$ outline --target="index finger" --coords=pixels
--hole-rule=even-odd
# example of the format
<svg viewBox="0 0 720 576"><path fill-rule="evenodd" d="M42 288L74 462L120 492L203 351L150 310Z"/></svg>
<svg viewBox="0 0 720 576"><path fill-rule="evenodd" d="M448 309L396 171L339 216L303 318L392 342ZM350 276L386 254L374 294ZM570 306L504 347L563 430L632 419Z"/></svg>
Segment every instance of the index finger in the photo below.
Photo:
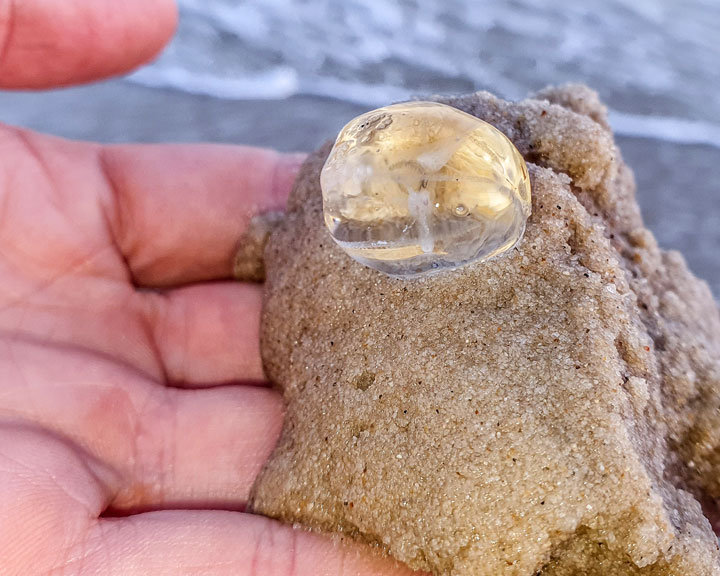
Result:
<svg viewBox="0 0 720 576"><path fill-rule="evenodd" d="M165 45L174 31L177 20L177 10L173 0L30 0L0 0L0 88L23 89L37 89L81 83L127 72L155 56Z"/></svg>
<svg viewBox="0 0 720 576"><path fill-rule="evenodd" d="M125 260L136 284L157 287L230 277L233 259L240 240L252 217L265 211L282 209L305 154L283 154L267 149L206 144L202 145L138 145L107 147L100 152L102 170L109 185L111 205L106 211L114 240Z"/></svg>

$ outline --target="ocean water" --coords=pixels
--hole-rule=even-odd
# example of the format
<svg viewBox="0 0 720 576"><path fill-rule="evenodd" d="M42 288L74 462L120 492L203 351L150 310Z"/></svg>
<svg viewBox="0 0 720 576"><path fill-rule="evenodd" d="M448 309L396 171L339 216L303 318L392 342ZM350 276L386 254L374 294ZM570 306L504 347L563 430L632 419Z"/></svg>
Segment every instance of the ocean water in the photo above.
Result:
<svg viewBox="0 0 720 576"><path fill-rule="evenodd" d="M129 77L132 82L232 100L281 99L296 95L325 96L366 106L374 106L420 94L458 92L487 89L514 100L547 84L581 80L596 88L611 108L611 123L618 134L720 146L720 4L717 0L316 0L180 0L181 22L177 37L158 61Z"/></svg>

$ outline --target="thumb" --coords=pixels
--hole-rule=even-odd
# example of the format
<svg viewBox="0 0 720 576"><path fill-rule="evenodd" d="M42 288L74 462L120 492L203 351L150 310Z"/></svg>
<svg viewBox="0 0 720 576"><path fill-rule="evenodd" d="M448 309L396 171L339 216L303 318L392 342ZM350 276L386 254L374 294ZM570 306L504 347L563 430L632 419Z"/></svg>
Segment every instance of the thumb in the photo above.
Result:
<svg viewBox="0 0 720 576"><path fill-rule="evenodd" d="M174 31L177 20L177 9L173 0L0 0L0 88L23 89L39 89L87 82L126 72L155 56L165 45Z"/></svg>

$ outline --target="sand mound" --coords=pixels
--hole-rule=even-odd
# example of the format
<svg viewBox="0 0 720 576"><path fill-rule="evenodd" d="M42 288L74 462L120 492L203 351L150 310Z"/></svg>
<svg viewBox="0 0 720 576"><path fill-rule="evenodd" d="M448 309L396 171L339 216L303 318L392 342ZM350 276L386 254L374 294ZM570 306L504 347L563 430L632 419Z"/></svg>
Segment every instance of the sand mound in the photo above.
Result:
<svg viewBox="0 0 720 576"><path fill-rule="evenodd" d="M523 102L507 103L485 92L440 100L494 124L514 142L529 164L534 208L522 242L506 256L431 277L409 281L390 278L356 263L334 244L323 223L319 176L329 145L308 158L290 200L287 216L271 236L265 251L267 278L261 347L268 377L282 387L289 408L281 441L254 487L251 506L257 512L324 531L341 532L374 544L413 567L458 576L666 574L696 576L720 574L717 540L697 501L720 499L720 317L707 286L688 271L680 254L659 250L651 233L644 228L634 196L634 180L615 146L597 95L582 85L548 89Z"/></svg>

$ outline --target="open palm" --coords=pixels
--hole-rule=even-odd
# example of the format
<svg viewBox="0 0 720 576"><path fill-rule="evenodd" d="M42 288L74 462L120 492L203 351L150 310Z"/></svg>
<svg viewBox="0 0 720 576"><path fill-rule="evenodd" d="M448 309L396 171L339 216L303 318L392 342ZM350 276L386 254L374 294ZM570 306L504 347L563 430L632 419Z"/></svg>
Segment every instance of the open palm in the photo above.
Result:
<svg viewBox="0 0 720 576"><path fill-rule="evenodd" d="M262 287L229 282L233 252L251 216L264 209L282 207L295 175L299 158L251 148L208 146L104 146L60 140L0 125L0 574L221 574L271 576L401 574L405 570L358 547L282 526L266 519L241 513L253 480L273 448L282 425L283 407L280 395L264 386L258 339ZM175 9L169 1L0 1L0 87L39 88L87 80L124 71L154 55L175 28Z"/></svg>

